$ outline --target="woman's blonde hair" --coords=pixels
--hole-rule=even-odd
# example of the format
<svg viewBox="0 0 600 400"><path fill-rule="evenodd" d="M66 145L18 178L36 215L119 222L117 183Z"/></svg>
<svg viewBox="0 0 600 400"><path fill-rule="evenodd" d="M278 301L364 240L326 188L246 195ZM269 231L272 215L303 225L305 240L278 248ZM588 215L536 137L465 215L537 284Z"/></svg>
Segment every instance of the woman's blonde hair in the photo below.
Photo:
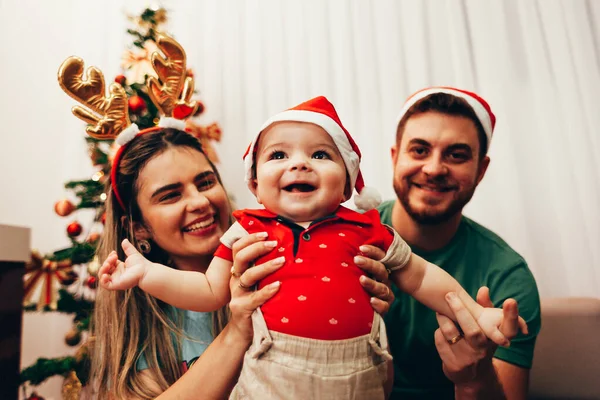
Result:
<svg viewBox="0 0 600 400"><path fill-rule="evenodd" d="M173 334L182 339L181 319L168 314L165 304L136 287L125 291L111 291L98 289L92 325L91 356L92 365L90 382L94 387L99 399L122 399L129 398L152 399L164 391L181 376L180 357L180 348L173 345ZM109 182L107 186L109 194L106 205L106 221L103 235L97 253L100 260L104 260L112 250L117 250L120 260L125 258L120 243L125 237L139 249L134 232L134 223L143 223L142 215L137 203L138 177L144 166L153 158L174 147L184 147L204 153L198 140L187 133L173 129L164 129L143 134L132 141L122 156L117 177L117 189L128 210L123 210L115 199ZM169 255L152 242L151 251L146 255L151 261L169 265ZM227 312L225 308L213 313L213 335L217 336L227 322ZM137 372L136 364L142 354L146 359L149 373L156 385L148 385L146 380ZM221 184L221 180L215 166L207 159Z"/></svg>

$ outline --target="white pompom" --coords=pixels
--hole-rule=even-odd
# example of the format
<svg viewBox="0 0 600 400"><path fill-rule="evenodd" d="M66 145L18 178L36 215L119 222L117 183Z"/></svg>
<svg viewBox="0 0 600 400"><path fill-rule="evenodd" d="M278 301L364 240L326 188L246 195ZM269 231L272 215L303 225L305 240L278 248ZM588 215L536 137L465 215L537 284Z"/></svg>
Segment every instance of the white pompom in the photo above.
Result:
<svg viewBox="0 0 600 400"><path fill-rule="evenodd" d="M374 188L370 187L363 187L360 193L354 195L354 202L357 207L361 210L366 211L376 208L382 201L381 196L378 191Z"/></svg>
<svg viewBox="0 0 600 400"><path fill-rule="evenodd" d="M138 126L134 123L132 123L132 124L120 133L115 140L115 141L118 145L122 146L133 140L134 137L140 132Z"/></svg>
<svg viewBox="0 0 600 400"><path fill-rule="evenodd" d="M163 128L170 128L177 129L181 131L185 131L185 123L183 120L179 120L175 118L169 117L161 117L159 121L158 126L159 126Z"/></svg>

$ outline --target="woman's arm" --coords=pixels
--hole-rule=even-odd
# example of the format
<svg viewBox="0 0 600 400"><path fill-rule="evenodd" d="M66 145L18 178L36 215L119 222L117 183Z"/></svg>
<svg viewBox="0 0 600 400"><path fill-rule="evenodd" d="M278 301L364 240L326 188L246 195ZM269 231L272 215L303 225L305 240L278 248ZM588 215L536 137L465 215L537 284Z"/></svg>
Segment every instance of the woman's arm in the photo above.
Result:
<svg viewBox="0 0 600 400"><path fill-rule="evenodd" d="M385 315L389 310L395 298L394 294L390 288L390 282L387 270L384 264L378 260L385 258L385 252L377 247L370 245L364 245L360 247L361 254L355 256L354 261L356 265L366 273L366 275L361 276L359 280L364 290L372 296L370 302L374 310L381 315Z"/></svg>
<svg viewBox="0 0 600 400"><path fill-rule="evenodd" d="M281 260L273 260L250 269L251 261L273 249L264 245L263 239L252 234L237 241L233 247L234 261L237 271L243 274L238 277L231 277L230 283L231 301L229 305L231 312L231 319L226 327L201 356L181 378L158 398L162 400L175 399L179 400L190 399L226 399L236 382L241 368L244 355L251 342L253 333L251 318L253 311L277 293L281 282L274 282L255 292L239 287L240 279L246 286L252 286L282 266Z"/></svg>

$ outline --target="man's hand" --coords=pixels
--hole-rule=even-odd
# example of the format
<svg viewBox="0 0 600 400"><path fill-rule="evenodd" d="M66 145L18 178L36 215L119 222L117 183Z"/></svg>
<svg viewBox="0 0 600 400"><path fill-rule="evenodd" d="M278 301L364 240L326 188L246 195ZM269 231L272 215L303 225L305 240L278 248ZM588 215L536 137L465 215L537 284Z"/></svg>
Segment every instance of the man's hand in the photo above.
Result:
<svg viewBox="0 0 600 400"><path fill-rule="evenodd" d="M497 347L495 343L488 339L476 320L468 311L458 296L449 295L446 300L456 316L458 323L458 328L451 319L438 314L437 319L440 327L435 333L435 344L442 360L444 373L455 385L458 391L462 389L477 391L481 388L494 391L490 398L503 398L502 389L492 363L492 359ZM520 328L517 301L508 298L503 305L504 315L499 330L509 341L517 335ZM488 288L482 286L477 293L477 302L484 307L493 307L489 294ZM523 330L526 334L526 325Z"/></svg>

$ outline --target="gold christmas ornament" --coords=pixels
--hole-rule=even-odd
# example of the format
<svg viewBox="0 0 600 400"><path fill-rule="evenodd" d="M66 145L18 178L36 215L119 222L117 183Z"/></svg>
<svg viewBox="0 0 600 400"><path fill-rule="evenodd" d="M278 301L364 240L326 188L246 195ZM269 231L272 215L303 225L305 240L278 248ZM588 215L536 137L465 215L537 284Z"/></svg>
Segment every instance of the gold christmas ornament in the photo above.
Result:
<svg viewBox="0 0 600 400"><path fill-rule="evenodd" d="M70 371L66 377L63 383L62 390L62 396L63 400L79 400L81 395L82 389L82 385L77 376L75 371Z"/></svg>
<svg viewBox="0 0 600 400"><path fill-rule="evenodd" d="M80 343L82 336L80 331L75 327L74 326L65 336L65 343L69 346L75 346Z"/></svg>
<svg viewBox="0 0 600 400"><path fill-rule="evenodd" d="M89 275L96 277L99 269L101 265L99 261L98 256L96 256L88 263L87 267L87 271Z"/></svg>

